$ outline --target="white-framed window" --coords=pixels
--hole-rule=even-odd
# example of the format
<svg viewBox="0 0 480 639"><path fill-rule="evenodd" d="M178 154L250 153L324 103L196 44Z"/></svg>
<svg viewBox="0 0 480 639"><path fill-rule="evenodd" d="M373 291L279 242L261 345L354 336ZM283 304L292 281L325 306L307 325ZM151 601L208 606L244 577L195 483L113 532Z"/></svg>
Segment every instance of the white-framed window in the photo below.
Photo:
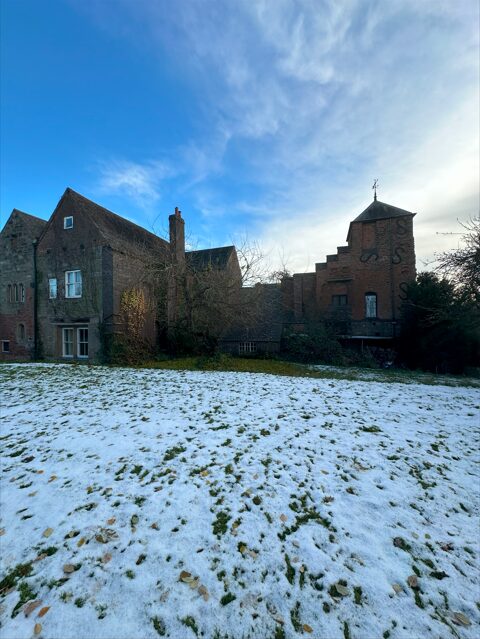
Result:
<svg viewBox="0 0 480 639"><path fill-rule="evenodd" d="M88 358L88 328L77 328L77 356L80 358Z"/></svg>
<svg viewBox="0 0 480 639"><path fill-rule="evenodd" d="M49 290L49 299L56 299L57 297L57 278L49 278L48 282Z"/></svg>
<svg viewBox="0 0 480 639"><path fill-rule="evenodd" d="M72 229L73 227L73 216L66 216L68 217L64 217L64 229Z"/></svg>
<svg viewBox="0 0 480 639"><path fill-rule="evenodd" d="M251 341L246 341L248 342L240 342L238 346L238 350L239 354L255 353L257 351L257 347L256 343Z"/></svg>
<svg viewBox="0 0 480 639"><path fill-rule="evenodd" d="M80 270L73 271L65 271L65 298L80 298L82 295L82 276Z"/></svg>
<svg viewBox="0 0 480 639"><path fill-rule="evenodd" d="M25 301L25 288L23 284L19 284L19 292L20 302L24 303Z"/></svg>
<svg viewBox="0 0 480 639"><path fill-rule="evenodd" d="M10 344L9 340L2 340L2 352L5 353L9 353L10 351Z"/></svg>
<svg viewBox="0 0 480 639"><path fill-rule="evenodd" d="M377 318L377 297L376 293L365 293L365 318Z"/></svg>
<svg viewBox="0 0 480 639"><path fill-rule="evenodd" d="M73 349L74 345L73 343L74 337L74 328L62 328L62 353L63 357L69 358L73 358L73 353L74 353Z"/></svg>

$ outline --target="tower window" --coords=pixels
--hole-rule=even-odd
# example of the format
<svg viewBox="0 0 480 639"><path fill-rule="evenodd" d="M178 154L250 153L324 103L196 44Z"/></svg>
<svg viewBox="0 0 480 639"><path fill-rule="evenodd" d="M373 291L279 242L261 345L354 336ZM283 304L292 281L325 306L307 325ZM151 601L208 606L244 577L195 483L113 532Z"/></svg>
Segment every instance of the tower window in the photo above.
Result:
<svg viewBox="0 0 480 639"><path fill-rule="evenodd" d="M64 217L64 229L72 229L73 227L73 216L66 216L68 217Z"/></svg>
<svg viewBox="0 0 480 639"><path fill-rule="evenodd" d="M365 318L377 318L377 297L376 293L365 293Z"/></svg>

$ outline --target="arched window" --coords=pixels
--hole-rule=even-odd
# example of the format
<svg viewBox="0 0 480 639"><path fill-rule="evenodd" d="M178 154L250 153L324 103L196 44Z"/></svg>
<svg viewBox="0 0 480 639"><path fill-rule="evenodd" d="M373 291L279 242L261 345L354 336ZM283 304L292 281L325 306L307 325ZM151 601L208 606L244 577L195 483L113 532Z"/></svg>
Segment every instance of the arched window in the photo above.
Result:
<svg viewBox="0 0 480 639"><path fill-rule="evenodd" d="M14 284L13 287L13 300L14 302L18 302L18 288L17 284Z"/></svg>
<svg viewBox="0 0 480 639"><path fill-rule="evenodd" d="M24 303L25 301L25 288L23 284L21 284L19 285L20 297L20 302Z"/></svg>
<svg viewBox="0 0 480 639"><path fill-rule="evenodd" d="M365 294L365 318L377 318L377 297L376 293L369 292Z"/></svg>
<svg viewBox="0 0 480 639"><path fill-rule="evenodd" d="M18 340L21 341L25 340L25 336L26 334L25 329L25 325L22 323L21 322L18 326Z"/></svg>
<svg viewBox="0 0 480 639"><path fill-rule="evenodd" d="M11 284L8 284L7 289L7 298L8 302L12 302L13 301L12 294L12 288Z"/></svg>

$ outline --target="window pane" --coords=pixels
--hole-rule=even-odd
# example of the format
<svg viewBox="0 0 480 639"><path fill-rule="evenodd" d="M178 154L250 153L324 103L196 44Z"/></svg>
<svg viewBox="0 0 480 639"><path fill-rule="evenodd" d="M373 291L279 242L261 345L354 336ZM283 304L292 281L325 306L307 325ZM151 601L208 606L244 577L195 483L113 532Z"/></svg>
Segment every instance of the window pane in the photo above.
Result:
<svg viewBox="0 0 480 639"><path fill-rule="evenodd" d="M377 318L377 298L376 294L365 294L366 316L368 318Z"/></svg>
<svg viewBox="0 0 480 639"><path fill-rule="evenodd" d="M57 295L57 279L55 278L50 278L49 281L49 298L52 299L56 299Z"/></svg>
<svg viewBox="0 0 480 639"><path fill-rule="evenodd" d="M88 328L78 329L78 357L88 357Z"/></svg>
<svg viewBox="0 0 480 639"><path fill-rule="evenodd" d="M73 356L73 328L69 328L67 329L63 329L63 356L68 357Z"/></svg>

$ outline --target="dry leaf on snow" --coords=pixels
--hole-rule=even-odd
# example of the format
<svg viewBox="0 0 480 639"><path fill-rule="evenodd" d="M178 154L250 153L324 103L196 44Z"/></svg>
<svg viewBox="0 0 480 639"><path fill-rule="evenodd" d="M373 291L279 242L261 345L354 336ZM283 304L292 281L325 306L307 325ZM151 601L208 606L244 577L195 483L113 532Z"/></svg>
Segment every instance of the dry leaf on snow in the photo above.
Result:
<svg viewBox="0 0 480 639"><path fill-rule="evenodd" d="M37 635L41 633L42 629L42 625L40 623L36 623L34 627L34 634Z"/></svg>
<svg viewBox="0 0 480 639"><path fill-rule="evenodd" d="M65 564L63 567L63 569L64 573L69 574L74 572L75 570L75 566L72 564Z"/></svg>
<svg viewBox="0 0 480 639"><path fill-rule="evenodd" d="M42 604L42 600L35 600L26 603L23 609L25 616L26 617L27 617L37 608Z"/></svg>
<svg viewBox="0 0 480 639"><path fill-rule="evenodd" d="M47 528L43 533L43 537L44 537L48 538L53 532L53 528Z"/></svg>
<svg viewBox="0 0 480 639"><path fill-rule="evenodd" d="M312 633L313 632L313 628L307 624L303 624L302 628L304 629L302 630L308 633Z"/></svg>
<svg viewBox="0 0 480 639"><path fill-rule="evenodd" d="M453 615L453 620L457 625L470 626L471 622L468 617L464 614L460 612L454 612Z"/></svg>
<svg viewBox="0 0 480 639"><path fill-rule="evenodd" d="M281 514L280 516L280 520L283 522L286 522L288 518L285 514Z"/></svg>
<svg viewBox="0 0 480 639"><path fill-rule="evenodd" d="M418 579L416 575L411 575L407 578L407 582L409 586L413 589L419 588L418 587Z"/></svg>
<svg viewBox="0 0 480 639"><path fill-rule="evenodd" d="M50 606L44 606L39 612L37 616L39 618L43 617L48 611L50 608Z"/></svg>

